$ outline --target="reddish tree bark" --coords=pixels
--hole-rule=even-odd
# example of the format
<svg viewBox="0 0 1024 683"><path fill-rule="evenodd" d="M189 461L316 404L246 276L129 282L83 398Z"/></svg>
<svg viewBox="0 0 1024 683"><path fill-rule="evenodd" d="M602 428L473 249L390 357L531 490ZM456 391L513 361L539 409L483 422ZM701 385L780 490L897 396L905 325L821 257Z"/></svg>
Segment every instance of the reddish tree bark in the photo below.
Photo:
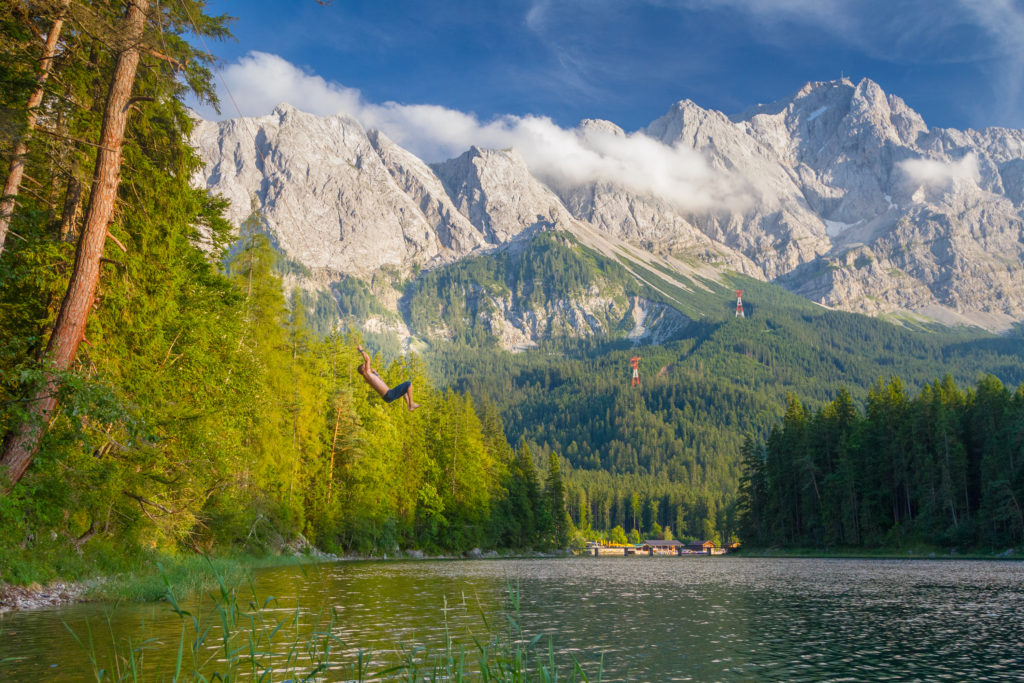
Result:
<svg viewBox="0 0 1024 683"><path fill-rule="evenodd" d="M149 0L130 0L122 35L124 47L118 57L108 94L88 209L77 248L74 269L47 348L47 359L54 372L63 372L71 366L84 335L100 274L100 263L117 194L122 156L122 146L129 108L129 103L139 60L139 52ZM29 416L6 437L0 463L0 468L6 469L12 486L19 481L30 464L38 447L40 437L52 418L57 401L58 380L52 374L29 403Z"/></svg>
<svg viewBox="0 0 1024 683"><path fill-rule="evenodd" d="M41 71L37 79L37 87L30 97L27 107L28 111L27 132L16 144L7 179L0 197L0 255L2 255L10 222L24 172L25 158L28 152L28 139L35 126L38 110L45 92L45 84L49 76L51 64L56 51L56 45L62 29L65 14L71 0L63 0L45 41L40 67Z"/></svg>

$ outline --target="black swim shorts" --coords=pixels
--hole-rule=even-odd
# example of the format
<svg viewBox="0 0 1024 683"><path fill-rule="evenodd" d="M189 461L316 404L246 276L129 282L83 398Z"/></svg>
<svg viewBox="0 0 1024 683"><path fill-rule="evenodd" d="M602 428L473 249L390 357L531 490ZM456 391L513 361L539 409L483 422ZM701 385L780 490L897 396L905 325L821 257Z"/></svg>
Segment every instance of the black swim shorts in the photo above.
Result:
<svg viewBox="0 0 1024 683"><path fill-rule="evenodd" d="M384 400L389 403L405 395L411 386L411 381L406 381L390 389L383 397Z"/></svg>

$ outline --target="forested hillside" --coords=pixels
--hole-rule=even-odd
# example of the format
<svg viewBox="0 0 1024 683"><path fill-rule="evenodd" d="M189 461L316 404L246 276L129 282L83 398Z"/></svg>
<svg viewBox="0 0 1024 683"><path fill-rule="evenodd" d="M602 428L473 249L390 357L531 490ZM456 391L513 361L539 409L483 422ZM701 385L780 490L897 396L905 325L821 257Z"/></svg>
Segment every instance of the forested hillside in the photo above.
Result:
<svg viewBox="0 0 1024 683"><path fill-rule="evenodd" d="M568 503L575 523L604 530L619 526L647 533L669 526L677 536L728 539L739 532L735 507L743 441L748 434L764 439L784 413L786 396L792 393L813 405L821 405L845 390L856 402L866 399L871 382L897 375L915 390L946 374L966 385L991 372L1013 387L1024 381L1024 342L1019 333L1001 338L973 330L905 325L821 308L771 285L733 275L729 284L706 283L709 289L685 292L663 285L663 291L677 297L693 320L676 341L660 346L635 347L626 339L557 340L532 351L517 354L458 345L437 348L425 356L438 381L486 398L501 409L511 440L525 439L538 453L556 452L567 460ZM746 318L734 317L734 288L744 288ZM641 386L631 387L629 358L640 354Z"/></svg>
<svg viewBox="0 0 1024 683"><path fill-rule="evenodd" d="M20 182L8 182L0 257L0 474L0 581L42 580L134 566L151 552L216 552L279 549L302 534L325 550L391 553L400 547L461 552L474 547L546 547L568 543L557 460L538 474L528 448L510 449L497 413L466 394L432 387L418 359L375 365L391 385L411 378L420 410L383 403L356 372L358 336L315 334L298 291L285 296L281 276L288 269L254 217L233 240L219 201L189 184L198 161L187 142L193 122L182 103L186 89L210 97L209 57L187 45L184 35L226 36L224 18L203 16L203 2L107 4L55 2L0 4L4 159Z"/></svg>
<svg viewBox="0 0 1024 683"><path fill-rule="evenodd" d="M597 531L729 540L742 531L763 542L887 542L894 528L977 542L1013 531L1020 477L998 480L1019 460L979 431L977 401L994 394L1005 404L1001 425L1014 425L1020 390L1012 398L993 382L1018 387L1024 379L1024 342L1019 331L999 338L978 330L918 327L827 310L770 284L689 264L688 274L662 271L668 261L596 251L553 224L492 251L404 278L383 267L368 281L345 275L318 293L285 287L311 274L275 248L273 229L256 213L236 233L224 219L225 203L190 184L200 163L187 142L195 122L182 103L186 93L211 100L210 57L188 41L227 37L226 19L206 15L204 1L102 3L55 0L31 4L0 1L0 131L6 174L0 213L0 523L0 581L20 581L130 566L152 553L274 550L303 535L325 550L391 553L400 548L437 551L561 546ZM792 418L772 433L791 393L807 403L802 415L840 397L846 416L865 398L868 413L849 434L883 436L872 424L878 393L870 383L899 375L909 391L940 392L958 421L966 469L939 471L950 483L926 505L919 489L889 522L877 509L851 526L845 520L862 509L832 490L809 508L805 484L854 481L832 465L879 470L869 456L816 462L812 479L764 471L764 499L776 507L740 522L736 502L745 451L750 482L752 444L767 440L765 462L774 463L776 442L795 433ZM359 342L376 350L375 365L389 386L411 378L419 411L384 403L356 372ZM494 342L512 320L529 350L513 355ZM897 402L919 430L947 416ZM947 374L961 386L992 376L965 398L933 380ZM872 500L883 484L865 479L855 495ZM640 386L630 386L629 358L640 355ZM733 316L736 289L745 290L746 318ZM385 321L374 334L355 332L370 317ZM804 445L799 466L828 453ZM908 465L888 479L904 495ZM405 341L388 331L404 324L413 337ZM773 526L777 510L799 521ZM947 506L956 529L943 527ZM403 355L403 340L420 352Z"/></svg>
<svg viewBox="0 0 1024 683"><path fill-rule="evenodd" d="M993 376L982 377L973 389L962 391L949 377L926 386L912 399L899 378L873 385L862 411L845 390L831 402L814 411L791 396L783 419L764 440L748 439L743 448L741 523L743 536L753 544L813 547L899 546L911 541L965 548L1002 548L1019 546L1024 540L1024 384L1012 392Z"/></svg>

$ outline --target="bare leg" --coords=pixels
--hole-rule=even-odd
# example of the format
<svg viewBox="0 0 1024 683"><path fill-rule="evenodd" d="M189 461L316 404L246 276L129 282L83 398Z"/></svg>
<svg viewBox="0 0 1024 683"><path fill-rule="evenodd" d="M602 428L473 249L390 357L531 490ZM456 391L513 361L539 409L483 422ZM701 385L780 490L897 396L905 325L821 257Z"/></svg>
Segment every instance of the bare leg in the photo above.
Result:
<svg viewBox="0 0 1024 683"><path fill-rule="evenodd" d="M405 397L409 412L421 407L420 404L413 403L412 394L412 389L411 385L406 392Z"/></svg>

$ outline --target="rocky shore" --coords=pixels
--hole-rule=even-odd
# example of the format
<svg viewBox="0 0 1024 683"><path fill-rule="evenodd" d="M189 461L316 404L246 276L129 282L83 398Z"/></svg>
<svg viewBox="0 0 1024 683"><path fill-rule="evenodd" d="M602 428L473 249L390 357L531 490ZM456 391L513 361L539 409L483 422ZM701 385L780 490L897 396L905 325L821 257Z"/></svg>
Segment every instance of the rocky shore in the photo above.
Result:
<svg viewBox="0 0 1024 683"><path fill-rule="evenodd" d="M25 586L17 586L5 584L0 585L0 613L16 610L22 610L61 606L84 601L92 584L60 581L54 581L45 586L35 583Z"/></svg>

